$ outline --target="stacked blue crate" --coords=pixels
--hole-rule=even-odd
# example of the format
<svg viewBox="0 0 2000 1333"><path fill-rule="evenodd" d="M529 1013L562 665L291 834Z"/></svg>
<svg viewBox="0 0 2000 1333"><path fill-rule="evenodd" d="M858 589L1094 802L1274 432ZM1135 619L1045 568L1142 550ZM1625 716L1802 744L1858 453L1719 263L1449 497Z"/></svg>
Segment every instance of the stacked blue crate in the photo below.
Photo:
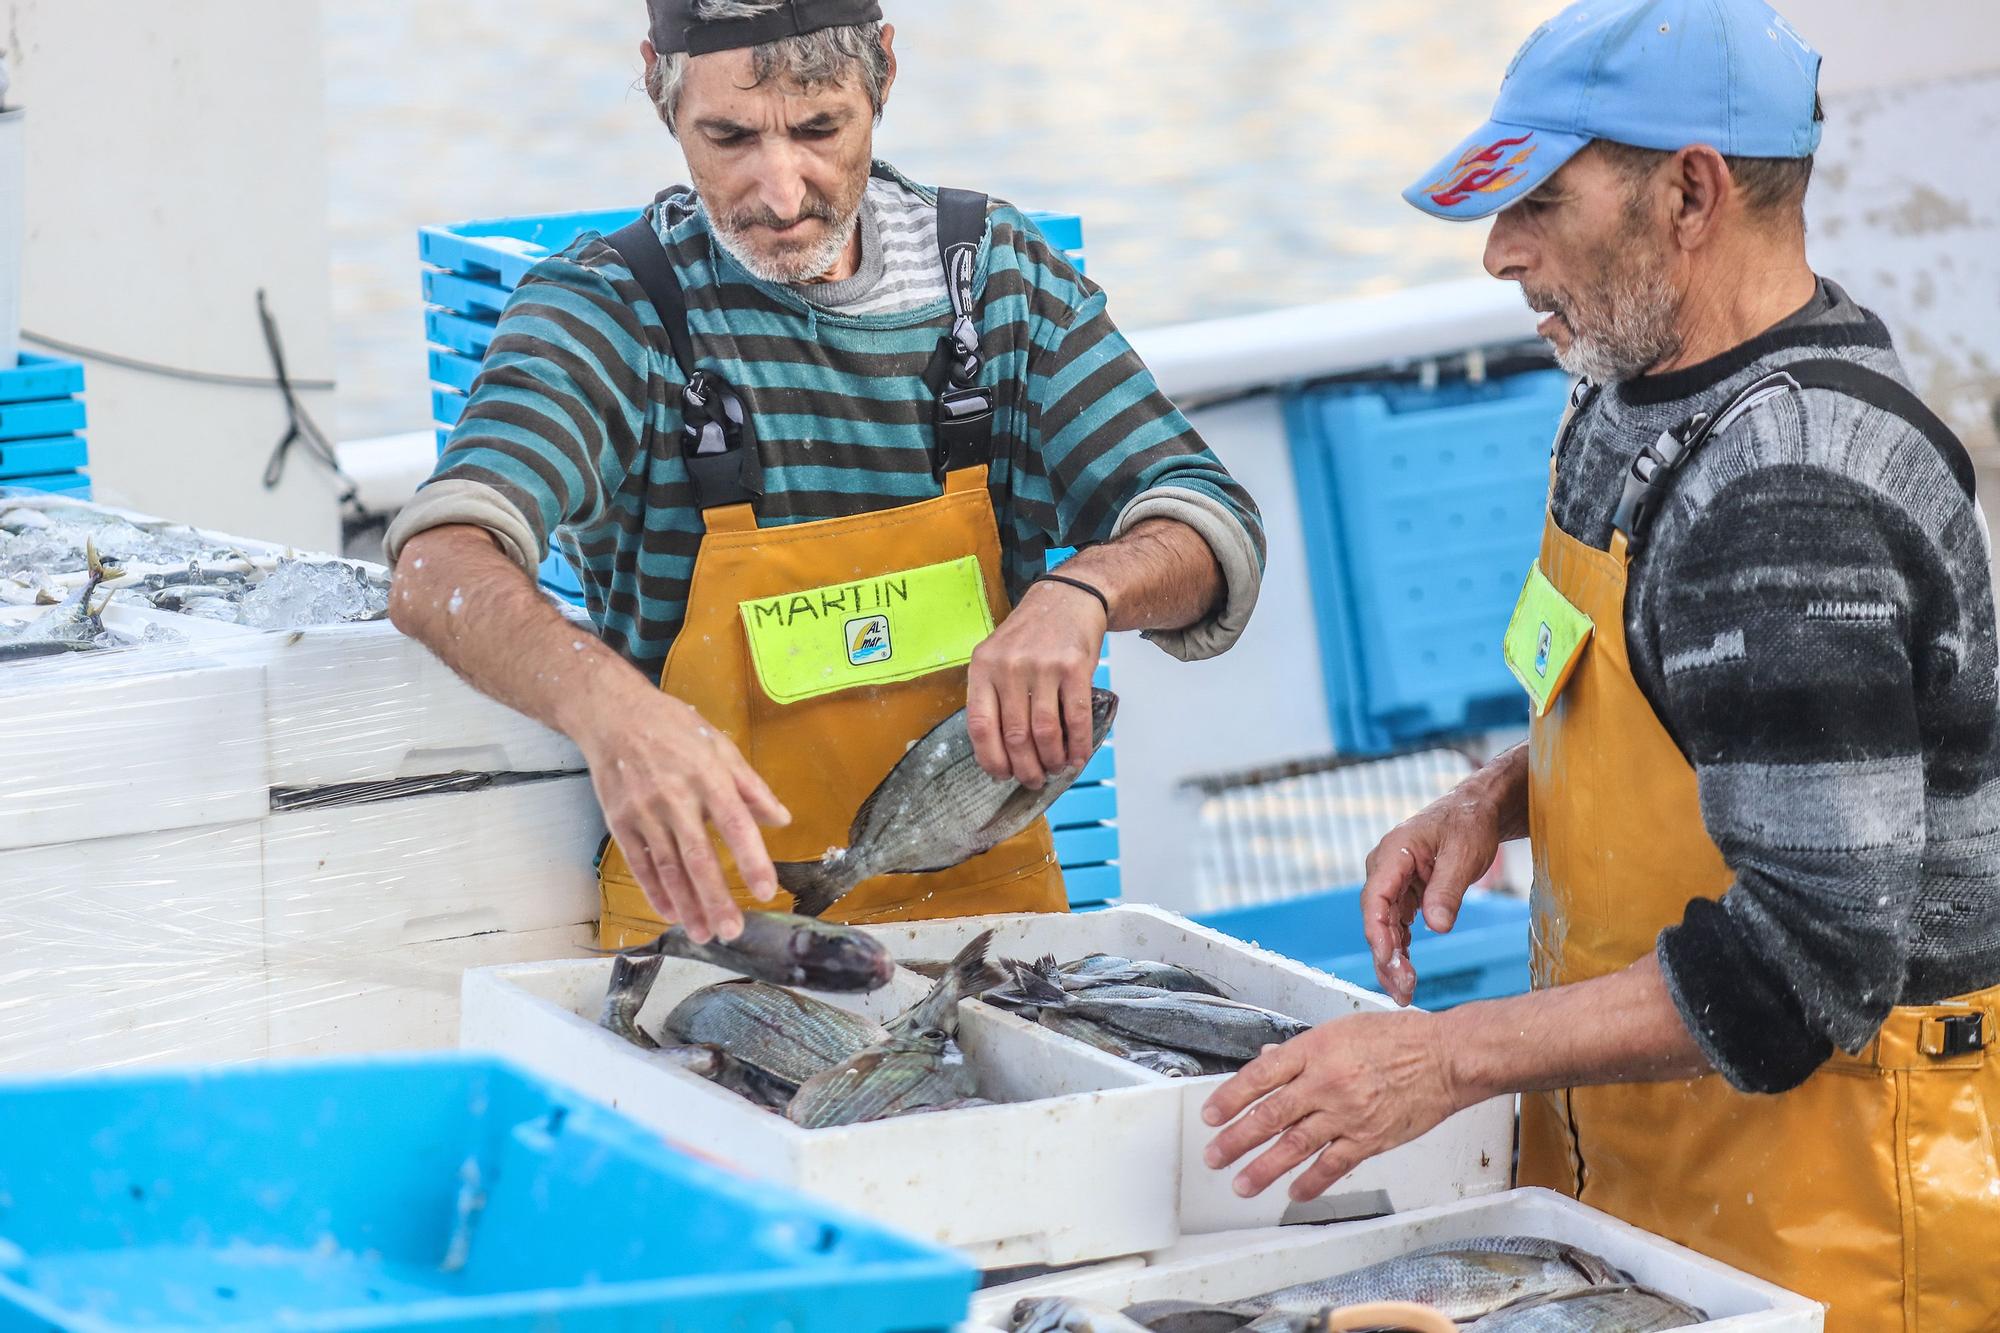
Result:
<svg viewBox="0 0 2000 1333"><path fill-rule="evenodd" d="M0 488L17 487L89 497L88 454L85 436L86 414L83 400L84 370L79 362L22 353L17 366L0 372Z"/></svg>
<svg viewBox="0 0 2000 1333"><path fill-rule="evenodd" d="M440 451L457 421L507 300L531 267L590 231L607 235L632 220L636 211L628 209L482 220L419 229L419 242L432 386L432 410ZM1075 215L1030 213L1050 243L1083 271L1081 221ZM544 587L580 605L583 593L576 572L559 552L552 551L539 573Z"/></svg>
<svg viewBox="0 0 2000 1333"><path fill-rule="evenodd" d="M1370 756L1444 737L1524 724L1525 698L1505 667L1500 648L1505 625L1538 547L1552 438L1567 400L1570 380L1559 371L1537 371L1477 383L1344 385L1292 394L1286 406L1335 751Z"/></svg>
<svg viewBox="0 0 2000 1333"><path fill-rule="evenodd" d="M419 229L433 415L440 451L461 413L506 302L532 265L589 232L608 234L633 219L630 209L482 220ZM1108 741L1070 790L1050 806L1049 819L1073 907L1108 905L1120 896L1113 747ZM1082 272L1085 268L1081 219L1077 215L1035 212L1028 214L1050 244ZM552 552L540 574L543 587L580 604L583 595L575 572L561 553ZM1109 688L1108 662L1100 661L1096 684ZM1071 552L1050 552L1051 566Z"/></svg>

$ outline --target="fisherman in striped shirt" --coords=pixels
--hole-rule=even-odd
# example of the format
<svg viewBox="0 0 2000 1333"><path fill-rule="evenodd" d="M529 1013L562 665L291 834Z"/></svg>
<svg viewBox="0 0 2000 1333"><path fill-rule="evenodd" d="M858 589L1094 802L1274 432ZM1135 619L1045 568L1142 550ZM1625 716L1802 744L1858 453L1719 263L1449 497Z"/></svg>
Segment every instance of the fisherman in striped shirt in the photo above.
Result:
<svg viewBox="0 0 2000 1333"><path fill-rule="evenodd" d="M1255 506L1160 390L1107 315L1105 301L1013 206L917 185L872 157L872 135L895 77L894 30L861 0L651 0L645 83L694 178L613 236L587 235L528 274L502 318L469 402L437 469L390 531L394 621L483 691L573 737L587 758L615 842L602 859L604 943L617 947L679 920L697 940L740 931L742 907L776 901L774 861L812 861L845 843L859 804L916 739L963 706L985 770L1036 787L1089 756L1092 677L1106 630L1139 630L1184 661L1219 654L1240 636L1258 594L1264 539ZM1065 907L1047 825L1042 822L958 867L864 882L831 915L867 921ZM580 633L537 591L532 574L555 540L578 569L598 636ZM1048 548L1081 547L1056 575L1042 574Z"/></svg>

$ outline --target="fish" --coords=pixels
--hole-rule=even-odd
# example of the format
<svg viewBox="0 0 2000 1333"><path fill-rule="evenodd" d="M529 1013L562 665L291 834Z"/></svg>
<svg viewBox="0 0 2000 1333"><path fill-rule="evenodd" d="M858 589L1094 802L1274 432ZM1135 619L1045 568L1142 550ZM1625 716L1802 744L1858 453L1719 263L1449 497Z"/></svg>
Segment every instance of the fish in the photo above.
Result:
<svg viewBox="0 0 2000 1333"><path fill-rule="evenodd" d="M1637 1284L1617 1284L1529 1297L1489 1314L1468 1325L1465 1333L1654 1333L1698 1325L1709 1318L1702 1310Z"/></svg>
<svg viewBox="0 0 2000 1333"><path fill-rule="evenodd" d="M832 993L866 993L888 984L895 972L895 961L878 939L854 928L784 913L756 911L745 914L743 932L732 941L693 942L681 926L673 926L651 941L616 953L600 1021L602 1026L649 1050L656 1043L637 1026L637 1018L667 956L702 962L762 981Z"/></svg>
<svg viewBox="0 0 2000 1333"><path fill-rule="evenodd" d="M736 979L697 989L673 1008L662 1023L663 1034L674 1043L713 1046L729 1059L715 1081L760 1103L774 1100L781 1087L785 1103L808 1078L888 1039L888 1030L863 1016L789 989L750 979Z"/></svg>
<svg viewBox="0 0 2000 1333"><path fill-rule="evenodd" d="M955 867L1026 829L1078 778L1081 766L1050 773L1040 789L1030 789L1011 778L997 779L985 773L976 760L964 709L940 723L910 748L863 802L851 824L846 848L833 848L817 861L777 863L778 884L792 896L797 913L818 917L860 883L883 874L935 872ZM1117 696L1108 690L1092 689L1092 754L1102 745L1117 711Z"/></svg>
<svg viewBox="0 0 2000 1333"><path fill-rule="evenodd" d="M1139 1038L1156 1046L1206 1056L1246 1061L1256 1057L1266 1045L1280 1044L1310 1029L1310 1024L1253 1005L1204 994L1152 991L1132 993L1113 986L1066 995L1059 1007L1131 1037Z"/></svg>
<svg viewBox="0 0 2000 1333"><path fill-rule="evenodd" d="M86 542L86 551L89 574L86 583L51 609L0 643L0 662L94 650L98 646L95 639L105 631L101 620L102 604L93 610L90 604L100 584L116 573L100 558L93 540Z"/></svg>
<svg viewBox="0 0 2000 1333"><path fill-rule="evenodd" d="M1180 1300L1158 1300L1127 1306L1123 1312L1126 1317L1152 1333L1234 1333L1256 1316L1256 1312L1227 1306L1215 1306Z"/></svg>
<svg viewBox="0 0 2000 1333"><path fill-rule="evenodd" d="M1027 1297L1019 1301L1012 1312L1008 1326L1010 1333L1148 1333L1147 1326L1114 1309L1072 1297L1060 1296Z"/></svg>
<svg viewBox="0 0 2000 1333"><path fill-rule="evenodd" d="M1092 1021L1056 1008L1039 1010L1038 1024L1050 1030L1169 1077L1197 1077L1203 1072L1198 1058L1184 1052L1160 1049L1127 1037Z"/></svg>
<svg viewBox="0 0 2000 1333"><path fill-rule="evenodd" d="M954 1101L926 1106L913 1106L897 1112L891 1118L898 1116L973 1109L998 1105L996 1101L976 1096L971 1096Z"/></svg>
<svg viewBox="0 0 2000 1333"><path fill-rule="evenodd" d="M1245 1327L1245 1333L1289 1333L1289 1325L1270 1315L1309 1315L1328 1308L1375 1301L1407 1301L1432 1306L1460 1323L1479 1318L1524 1298L1625 1283L1629 1277L1597 1256L1561 1242L1526 1236L1497 1236L1435 1245L1349 1272L1271 1292L1236 1304L1261 1314Z"/></svg>
<svg viewBox="0 0 2000 1333"><path fill-rule="evenodd" d="M890 1038L805 1081L787 1109L787 1118L808 1129L872 1121L955 1103L978 1095L976 1080L956 1042L960 1002L989 985L993 973L985 957L993 934L989 929L972 938L954 959L952 968L923 999L888 1025Z"/></svg>
<svg viewBox="0 0 2000 1333"><path fill-rule="evenodd" d="M1093 954L1081 959L1059 965L1057 969L1060 984L1067 990L1080 990L1115 984L1137 984L1175 992L1203 994L1227 999L1226 993L1214 982L1188 969L1170 963L1126 958L1103 954ZM1042 965L1052 960L1043 958Z"/></svg>

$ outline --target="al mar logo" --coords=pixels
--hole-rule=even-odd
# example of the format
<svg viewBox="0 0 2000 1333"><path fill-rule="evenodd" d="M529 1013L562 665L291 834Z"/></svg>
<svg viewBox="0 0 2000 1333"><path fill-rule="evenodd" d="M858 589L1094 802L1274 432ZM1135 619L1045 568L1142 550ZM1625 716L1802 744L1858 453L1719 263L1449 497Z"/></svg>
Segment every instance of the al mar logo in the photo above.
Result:
<svg viewBox="0 0 2000 1333"><path fill-rule="evenodd" d="M848 659L851 665L860 666L888 660L892 655L889 619L885 616L876 615L846 621L844 629Z"/></svg>
<svg viewBox="0 0 2000 1333"><path fill-rule="evenodd" d="M1535 671L1538 676L1546 677L1552 645L1552 631L1548 622L1542 622L1539 629L1538 642L1535 663Z"/></svg>

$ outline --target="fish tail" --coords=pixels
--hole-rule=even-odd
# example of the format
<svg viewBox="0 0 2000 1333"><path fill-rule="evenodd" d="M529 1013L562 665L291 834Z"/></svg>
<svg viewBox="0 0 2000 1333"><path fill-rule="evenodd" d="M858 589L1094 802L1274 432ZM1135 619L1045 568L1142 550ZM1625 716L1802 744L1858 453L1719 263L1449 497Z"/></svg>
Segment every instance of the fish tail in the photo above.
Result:
<svg viewBox="0 0 2000 1333"><path fill-rule="evenodd" d="M1018 960L1008 960L1016 986L1029 1004L1044 1007L1062 1007L1068 1001L1068 994L1040 963L1025 963Z"/></svg>
<svg viewBox="0 0 2000 1333"><path fill-rule="evenodd" d="M843 853L813 861L776 863L775 868L779 886L793 897L795 913L816 919L854 887L844 865L847 856Z"/></svg>

